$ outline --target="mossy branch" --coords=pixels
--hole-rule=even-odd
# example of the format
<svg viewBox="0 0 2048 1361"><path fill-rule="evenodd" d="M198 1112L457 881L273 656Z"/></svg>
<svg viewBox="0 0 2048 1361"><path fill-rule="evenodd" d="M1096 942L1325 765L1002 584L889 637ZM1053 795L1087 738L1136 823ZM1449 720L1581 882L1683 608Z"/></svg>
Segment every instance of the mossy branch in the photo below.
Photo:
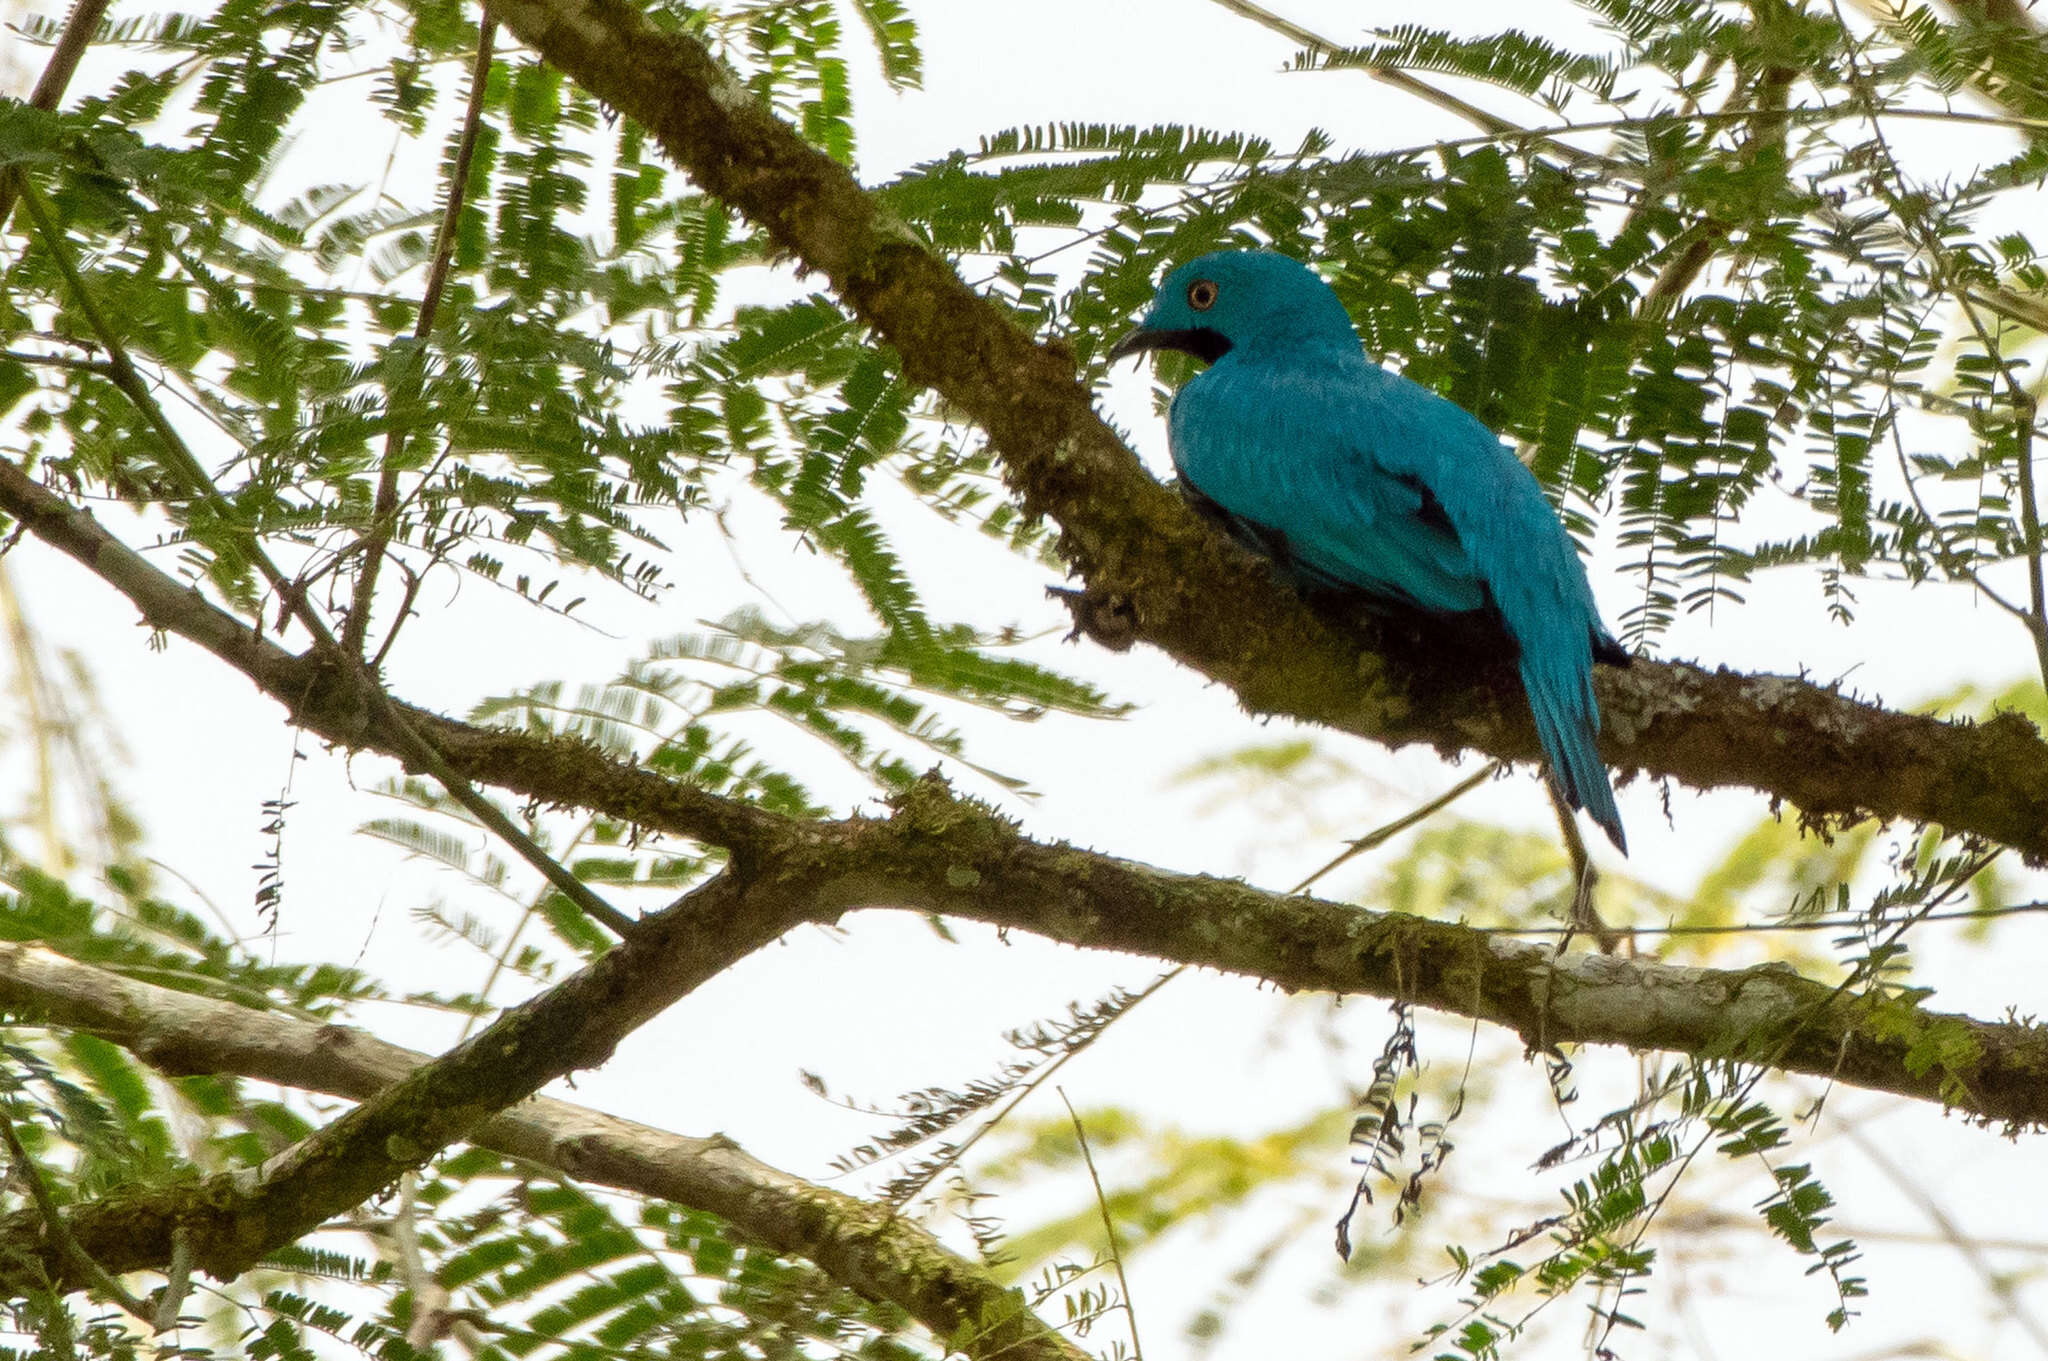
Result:
<svg viewBox="0 0 2048 1361"><path fill-rule="evenodd" d="M218 1175L195 1184L121 1192L69 1208L63 1222L75 1251L66 1251L33 1208L0 1219L0 1282L13 1295L49 1282L66 1291L92 1284L76 1263L80 1251L108 1274L167 1266L180 1256L218 1278L231 1279L329 1219L358 1205L552 1079L602 1063L620 1040L665 1006L802 920L787 910L793 894L755 890L745 877L728 871L698 888L674 906L637 924L630 937L572 978L505 1014L473 1038L410 1073L261 1167Z"/></svg>
<svg viewBox="0 0 2048 1361"><path fill-rule="evenodd" d="M466 1140L598 1185L716 1213L750 1239L818 1264L834 1281L872 1298L897 1303L938 1337L954 1339L965 1355L1017 1361L1079 1361L1086 1355L1031 1312L1021 1293L888 1209L818 1186L760 1162L723 1137L685 1137L542 1096L492 1116L472 1130ZM228 1073L360 1101L370 1100L430 1063L430 1058L349 1027L317 1024L132 979L33 945L0 943L0 1000L9 1010L110 1040L171 1075Z"/></svg>
<svg viewBox="0 0 2048 1361"><path fill-rule="evenodd" d="M731 883L774 883L781 922L828 921L855 907L896 907L941 912L1091 948L1120 950L1264 979L1285 987L1394 998L1511 1027L1537 1048L1584 1042L1744 1059L1930 1101L2013 1126L2048 1124L2048 1031L2024 1022L1992 1023L1938 1012L1888 993L1848 994L1780 967L1723 972L1617 959L1579 959L1469 927L1260 890L1238 882L1178 874L1022 835L1013 823L927 779L901 798L890 817L811 822L728 799L619 761L589 744L467 724L390 700L389 705L463 778L726 849ZM362 672L287 651L148 564L86 515L0 460L0 507L130 596L150 623L200 643L251 678L308 730L342 745L404 759L408 750L361 700ZM626 1015L614 1001L606 1031L620 1036L686 989L687 983ZM2008 723L1942 730L2001 741ZM1700 683L1768 687L1770 679L1702 677ZM1826 692L1797 687L1787 704L1814 702ZM637 959L646 926L627 937ZM674 931L674 911L650 919Z"/></svg>

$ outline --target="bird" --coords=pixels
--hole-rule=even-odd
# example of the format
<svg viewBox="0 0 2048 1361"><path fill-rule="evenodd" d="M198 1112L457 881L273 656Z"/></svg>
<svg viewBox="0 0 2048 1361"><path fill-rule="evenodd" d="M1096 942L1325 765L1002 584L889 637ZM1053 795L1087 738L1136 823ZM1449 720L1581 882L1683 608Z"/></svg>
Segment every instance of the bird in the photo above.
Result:
<svg viewBox="0 0 2048 1361"><path fill-rule="evenodd" d="M1169 411L1169 447L1177 476L1199 505L1219 515L1240 541L1274 559L1301 590L1356 592L1431 616L1492 616L1505 628L1551 775L1570 808L1584 810L1626 856L1626 838L1607 769L1595 750L1601 719L1591 680L1594 661L1626 667L1632 659L1601 622L1585 567L1536 478L1482 421L1455 403L1370 359L1337 293L1309 266L1278 252L1239 250L1204 254L1167 273L1139 325L1109 348L1109 361L1160 349L1188 353L1208 366L1178 389Z"/></svg>

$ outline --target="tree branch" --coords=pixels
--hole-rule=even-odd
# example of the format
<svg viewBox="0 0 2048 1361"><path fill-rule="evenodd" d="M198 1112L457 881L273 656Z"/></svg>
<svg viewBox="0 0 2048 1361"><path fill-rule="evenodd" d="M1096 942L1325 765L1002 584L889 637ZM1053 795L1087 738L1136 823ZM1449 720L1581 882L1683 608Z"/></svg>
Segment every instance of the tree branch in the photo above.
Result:
<svg viewBox="0 0 2048 1361"><path fill-rule="evenodd" d="M1776 963L1743 970L1698 969L1593 954L1556 956L1551 948L1464 925L1267 892L1233 881L1179 874L1021 836L1013 824L929 779L899 801L893 819L842 824L859 832L839 858L849 868L820 886L820 906L896 905L1028 931L1071 945L1144 954L1268 981L1287 989L1373 995L1507 1026L1538 1051L1570 1043L1613 1044L1751 1062L1931 1101L2016 1127L2048 1124L2048 1027L2018 1022L1993 1023L1927 1009L1891 992L1845 993Z"/></svg>
<svg viewBox="0 0 2048 1361"><path fill-rule="evenodd" d="M782 921L831 921L855 907L887 906L946 913L1086 947L1128 951L1307 989L1398 999L1511 1027L1534 1048L1589 1042L1735 1058L1936 1102L2015 1127L2048 1124L2048 1030L2023 1022L1992 1023L1930 1010L1886 992L1849 995L1776 964L1732 972L1608 958L1567 956L1470 927L1262 891L1240 883L1173 873L1021 835L1016 825L928 780L898 801L893 817L811 822L728 799L621 762L591 745L459 722L393 701L388 704L462 776L556 805L575 806L728 850L733 874L776 884ZM405 759L407 750L361 701L361 670L289 653L166 576L10 464L0 461L0 506L126 592L150 622L208 646L290 710L294 722L332 741ZM1699 684L1756 687L1750 709L1846 700L1795 681L1691 673ZM1952 727L1871 710L1892 724L1920 724L1956 741L2038 741L2022 719ZM617 1027L620 1035L688 988L683 984ZM1734 713L1745 707L1710 694L1701 701ZM642 954L643 924L621 946ZM674 910L648 919L674 931Z"/></svg>
<svg viewBox="0 0 2048 1361"><path fill-rule="evenodd" d="M898 1215L760 1163L723 1137L687 1138L543 1096L491 1117L471 1131L466 1141L616 1189L675 1202L718 1215L750 1238L819 1265L833 1280L868 1297L897 1303L941 1339L953 1339L966 1355L1017 1361L1080 1361L1085 1355L1031 1312L1021 1294ZM0 1003L54 1025L85 1031L131 1050L153 1066L172 1075L229 1073L361 1101L372 1099L430 1063L429 1056L391 1044L351 1027L316 1024L131 979L32 945L0 944Z"/></svg>
<svg viewBox="0 0 2048 1361"><path fill-rule="evenodd" d="M509 30L596 95L647 126L678 165L766 231L801 264L825 275L849 309L900 354L907 380L933 389L984 428L1024 509L1058 521L1066 560L1086 582L1077 617L1111 645L1142 639L1231 688L1250 712L1291 716L1400 745L1418 742L1528 761L1539 747L1512 672L1474 676L1471 661L1405 645L1398 659L1379 650L1374 634L1317 616L1252 557L1230 547L1153 478L1096 414L1064 351L1035 343L883 211L846 170L771 116L733 75L687 34L662 30L620 0L505 0L492 8ZM2013 846L2034 863L2048 861L2048 744L2017 714L1977 727L1894 713L1789 677L1712 673L1684 664L1643 661L1627 672L1595 677L1606 725L1601 750L1608 763L1703 788L1740 784L1795 801L1813 822L1880 817L1935 822Z"/></svg>
<svg viewBox="0 0 2048 1361"><path fill-rule="evenodd" d="M617 1042L665 1006L803 920L789 905L803 901L800 861L785 858L780 867L786 881L757 886L731 868L661 913L643 920L628 938L572 978L501 1016L495 1023L256 1169L221 1174L196 1184L118 1193L71 1208L64 1218L72 1242L109 1274L164 1266L189 1249L189 1261L221 1279L233 1278L334 1215L353 1207L555 1077L604 1062ZM11 1294L38 1288L44 1279L66 1290L90 1284L73 1259L43 1227L39 1211L28 1209L0 1219L0 1286Z"/></svg>

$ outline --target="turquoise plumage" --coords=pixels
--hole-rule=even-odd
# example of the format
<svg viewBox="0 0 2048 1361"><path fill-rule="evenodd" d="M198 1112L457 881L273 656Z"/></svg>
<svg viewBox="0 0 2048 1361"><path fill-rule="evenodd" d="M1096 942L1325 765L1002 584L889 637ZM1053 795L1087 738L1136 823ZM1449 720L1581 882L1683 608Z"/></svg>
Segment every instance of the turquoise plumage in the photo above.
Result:
<svg viewBox="0 0 2048 1361"><path fill-rule="evenodd" d="M1337 295L1305 265L1271 252L1223 252L1192 260L1165 278L1142 325L1110 351L1113 358L1147 349L1181 349L1210 363L1176 394L1168 426L1173 460L1183 482L1221 511L1244 541L1273 555L1306 586L1353 590L1436 613L1496 612L1519 653L1518 665L1542 745L1558 784L1573 807L1583 808L1625 854L1625 838L1608 775L1594 747L1601 720L1590 680L1594 658L1625 665L1629 657L1603 628L1582 563L1535 479L1489 429L1461 407L1369 360Z"/></svg>

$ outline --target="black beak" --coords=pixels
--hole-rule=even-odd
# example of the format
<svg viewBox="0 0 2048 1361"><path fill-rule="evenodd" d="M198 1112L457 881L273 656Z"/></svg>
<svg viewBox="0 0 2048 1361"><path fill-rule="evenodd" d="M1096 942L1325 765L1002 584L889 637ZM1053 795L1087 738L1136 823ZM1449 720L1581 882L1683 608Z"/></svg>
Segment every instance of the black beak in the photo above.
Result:
<svg viewBox="0 0 2048 1361"><path fill-rule="evenodd" d="M1107 352L1106 359L1112 364L1130 356L1159 347L1159 340L1163 333L1150 331L1141 326L1128 332L1113 343Z"/></svg>
<svg viewBox="0 0 2048 1361"><path fill-rule="evenodd" d="M1142 325L1117 340L1106 353L1110 363L1150 350L1174 350L1189 354L1207 363L1214 363L1230 350L1232 344L1219 332L1210 328L1166 329L1150 329Z"/></svg>

